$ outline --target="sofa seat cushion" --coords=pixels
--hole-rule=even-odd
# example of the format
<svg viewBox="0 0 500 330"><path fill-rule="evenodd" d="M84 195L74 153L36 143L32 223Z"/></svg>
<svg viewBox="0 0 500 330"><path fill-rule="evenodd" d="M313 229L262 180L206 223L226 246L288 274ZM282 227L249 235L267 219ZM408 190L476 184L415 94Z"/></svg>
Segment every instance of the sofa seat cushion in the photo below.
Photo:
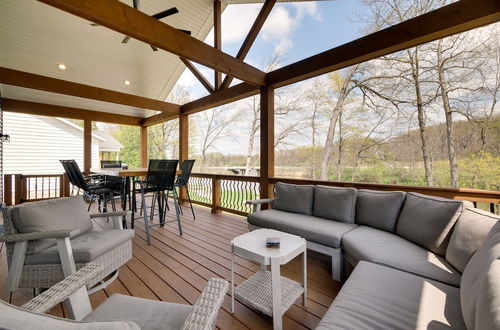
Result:
<svg viewBox="0 0 500 330"><path fill-rule="evenodd" d="M82 196L73 196L75 197L60 198L43 201L17 205L10 208L10 213L13 222L17 230L21 233L40 232L58 230L71 230L80 229L80 235L92 230L92 223ZM32 254L37 253L57 244L55 239L44 239L30 242L27 253Z"/></svg>
<svg viewBox="0 0 500 330"><path fill-rule="evenodd" d="M348 223L354 223L356 207L357 193L357 189L353 188L333 187L318 185L314 187L314 200L313 215L317 217Z"/></svg>
<svg viewBox="0 0 500 330"><path fill-rule="evenodd" d="M277 210L296 213L311 215L312 213L314 194L314 186L310 185L297 185L278 182L275 186L275 199L273 203L273 208Z"/></svg>
<svg viewBox="0 0 500 330"><path fill-rule="evenodd" d="M326 219L310 216L274 210L266 210L250 214L247 219L249 224L264 228L274 229L303 237L308 241L335 248L339 248L343 235L356 227L358 225L334 221Z"/></svg>
<svg viewBox="0 0 500 330"><path fill-rule="evenodd" d="M131 239L134 235L134 230L129 229L127 230L115 230L97 231L89 232L71 239L71 244L75 263L87 263L92 261L114 248ZM60 263L59 253L56 245L49 248L35 255L27 255L25 262L27 264L41 264Z"/></svg>
<svg viewBox="0 0 500 330"><path fill-rule="evenodd" d="M367 261L384 264L412 273L459 287L460 286L461 274L443 258L405 239L393 234L366 226L360 226L345 235L342 240L342 249L348 260L356 262L363 261Z"/></svg>
<svg viewBox="0 0 500 330"><path fill-rule="evenodd" d="M47 329L56 330L64 330L68 329L75 330L140 330L140 327L136 323L122 320L113 320L102 322L82 322L50 316L51 315L39 314L30 312L9 304L0 299L0 329L12 329L35 330Z"/></svg>
<svg viewBox="0 0 500 330"><path fill-rule="evenodd" d="M423 330L442 329L466 329L461 315L460 302L460 293L458 288L381 265L365 262L360 262L344 285L331 306L319 324L316 330L337 329L355 329L359 330L368 329L385 329L419 329Z"/></svg>
<svg viewBox="0 0 500 330"><path fill-rule="evenodd" d="M356 208L356 223L359 225L365 225L390 232L394 232L396 228L397 219L401 210L406 194L405 192L399 191L376 191L359 189L358 194Z"/></svg>
<svg viewBox="0 0 500 330"><path fill-rule="evenodd" d="M404 204L398 219L396 233L400 236L433 252L442 256L445 256L448 243L452 233L452 228L459 217L465 206L472 206L472 203L463 201L453 200L409 192L406 196Z"/></svg>
<svg viewBox="0 0 500 330"><path fill-rule="evenodd" d="M474 208L467 208L461 215L455 226L446 251L446 259L456 268L463 273L466 266L472 256L481 245L495 224L500 221L500 216L481 210Z"/></svg>
<svg viewBox="0 0 500 330"><path fill-rule="evenodd" d="M194 308L193 306L145 299L118 294L114 294L107 299L86 317L83 321L98 321L121 320L131 321L139 325L140 329L145 329L172 330L181 329L185 321Z"/></svg>

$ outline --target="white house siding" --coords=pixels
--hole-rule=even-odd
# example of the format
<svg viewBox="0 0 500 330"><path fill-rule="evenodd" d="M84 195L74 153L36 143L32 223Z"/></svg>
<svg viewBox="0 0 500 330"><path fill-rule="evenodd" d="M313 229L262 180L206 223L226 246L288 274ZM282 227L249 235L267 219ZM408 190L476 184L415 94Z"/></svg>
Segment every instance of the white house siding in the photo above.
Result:
<svg viewBox="0 0 500 330"><path fill-rule="evenodd" d="M83 170L83 131L72 126L56 118L21 114L8 112L4 112L4 133L10 135L10 142L4 144L4 174L58 174L63 173L63 168L59 161L61 159L75 159ZM99 140L93 136L92 143L92 167L97 167L99 160Z"/></svg>

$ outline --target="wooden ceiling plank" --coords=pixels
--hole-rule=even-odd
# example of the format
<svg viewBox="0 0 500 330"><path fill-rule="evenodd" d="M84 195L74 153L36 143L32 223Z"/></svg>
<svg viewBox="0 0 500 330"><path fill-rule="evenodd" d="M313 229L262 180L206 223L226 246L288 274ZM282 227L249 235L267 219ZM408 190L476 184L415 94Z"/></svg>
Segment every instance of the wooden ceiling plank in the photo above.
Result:
<svg viewBox="0 0 500 330"><path fill-rule="evenodd" d="M473 0L462 0L379 31L358 39L268 73L266 80L268 86L279 87L287 85L363 62L398 51L486 25L500 20L500 2L496 0L482 0L480 4Z"/></svg>
<svg viewBox="0 0 500 330"><path fill-rule="evenodd" d="M236 56L237 59L244 60L264 24L272 10L277 0L266 0L262 7L251 28L241 46ZM228 88L234 78L228 75L227 74L219 89Z"/></svg>
<svg viewBox="0 0 500 330"><path fill-rule="evenodd" d="M266 74L250 65L208 45L203 42L180 31L128 5L117 0L37 0L80 17L86 19L164 50L222 72L257 86L264 86Z"/></svg>
<svg viewBox="0 0 500 330"><path fill-rule="evenodd" d="M80 97L135 107L160 111L172 114L178 113L180 109L179 105L125 93L115 91L91 86L68 81L15 70L7 68L0 67L0 83L50 92Z"/></svg>
<svg viewBox="0 0 500 330"><path fill-rule="evenodd" d="M35 115L65 118L85 120L127 125L140 126L142 121L144 118L98 111L54 105L7 98L1 98L3 111Z"/></svg>
<svg viewBox="0 0 500 330"><path fill-rule="evenodd" d="M181 60L185 65L193 74L199 81L207 90L209 93L213 94L215 91L214 87L211 84L203 75L190 61L185 59L185 58L180 57Z"/></svg>

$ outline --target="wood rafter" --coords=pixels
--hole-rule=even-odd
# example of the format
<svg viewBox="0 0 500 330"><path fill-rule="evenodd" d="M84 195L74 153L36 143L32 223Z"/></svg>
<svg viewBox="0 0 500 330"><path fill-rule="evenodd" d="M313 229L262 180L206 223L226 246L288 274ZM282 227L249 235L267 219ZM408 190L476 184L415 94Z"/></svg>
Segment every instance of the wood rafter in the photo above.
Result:
<svg viewBox="0 0 500 330"><path fill-rule="evenodd" d="M215 90L211 83L206 79L203 75L190 61L185 59L181 57L180 59L199 81L207 90L211 94L215 92Z"/></svg>
<svg viewBox="0 0 500 330"><path fill-rule="evenodd" d="M39 0L39 1L80 17L86 19L164 50L235 77L243 81L259 86L265 85L265 73L227 54L208 45L203 42L180 31L164 23L117 0Z"/></svg>
<svg viewBox="0 0 500 330"><path fill-rule="evenodd" d="M479 3L473 0L462 0L438 9L358 39L316 55L297 62L268 73L266 79L267 85L277 87L284 86L329 72L337 70L398 51L486 25L500 20L500 0L483 0Z"/></svg>
<svg viewBox="0 0 500 330"><path fill-rule="evenodd" d="M222 12L221 7L221 0L214 0L214 48L221 50L222 48L222 36L221 31L222 33L221 12ZM222 75L220 71L216 70L214 72L214 82L215 90L219 90L222 82Z"/></svg>
<svg viewBox="0 0 500 330"><path fill-rule="evenodd" d="M244 60L250 49L257 37L261 29L272 10L277 0L266 0L261 9L250 30L242 44L239 51L236 56L237 59ZM223 89L229 87L234 77L232 77L227 74L219 89Z"/></svg>
<svg viewBox="0 0 500 330"><path fill-rule="evenodd" d="M118 114L109 113L91 110L62 106L19 100L6 98L2 98L2 107L4 111L36 115L56 117L94 121L128 125L140 126L143 118Z"/></svg>
<svg viewBox="0 0 500 330"><path fill-rule="evenodd" d="M178 114L180 107L179 105L143 97L110 90L58 79L6 68L0 67L0 83L50 92L80 97L124 105L160 111L170 114Z"/></svg>

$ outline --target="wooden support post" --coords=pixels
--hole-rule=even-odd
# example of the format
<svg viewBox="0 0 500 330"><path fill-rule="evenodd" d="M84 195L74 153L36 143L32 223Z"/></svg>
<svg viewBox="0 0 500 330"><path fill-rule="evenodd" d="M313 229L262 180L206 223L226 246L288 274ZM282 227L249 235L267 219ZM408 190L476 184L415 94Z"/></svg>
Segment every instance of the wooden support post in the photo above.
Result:
<svg viewBox="0 0 500 330"><path fill-rule="evenodd" d="M60 180L61 180L60 185L61 183L60 192L60 196L63 197L67 197L71 196L70 186L70 182L68 177L66 174L62 174Z"/></svg>
<svg viewBox="0 0 500 330"><path fill-rule="evenodd" d="M20 174L15 174L14 177L14 187L15 191L14 198L14 204L16 205L21 204L21 202L23 194L22 179L22 175Z"/></svg>
<svg viewBox="0 0 500 330"><path fill-rule="evenodd" d="M215 177L213 178L212 179L212 204L211 213L221 213L221 210L219 209L221 197L220 179L219 179Z"/></svg>
<svg viewBox="0 0 500 330"><path fill-rule="evenodd" d="M261 106L260 119L260 193L260 199L273 198L273 191L272 186L270 183L270 178L274 177L274 88L270 87L262 87L260 91L260 102Z"/></svg>
<svg viewBox="0 0 500 330"><path fill-rule="evenodd" d="M179 117L179 159L180 165L185 160L189 159L189 116L185 114L181 114ZM181 188L179 192L179 200L182 204L186 201L187 197L186 188Z"/></svg>
<svg viewBox="0 0 500 330"><path fill-rule="evenodd" d="M221 0L214 0L214 48L221 50L221 45L222 41L221 34ZM215 70L214 85L215 90L218 91L222 83L222 74L219 70Z"/></svg>
<svg viewBox="0 0 500 330"><path fill-rule="evenodd" d="M92 121L90 120L84 120L84 134L83 132L84 138L84 143L83 147L84 151L84 171L85 175L90 173L90 169L92 165Z"/></svg>
<svg viewBox="0 0 500 330"><path fill-rule="evenodd" d="M12 192L13 194L12 187L12 176L11 174L7 174L5 175L4 176L4 196L3 200L5 204L5 205L9 206L12 205Z"/></svg>
<svg viewBox="0 0 500 330"><path fill-rule="evenodd" d="M140 163L141 167L145 168L148 167L148 153L147 155L148 147L148 130L146 126L141 126L140 129Z"/></svg>

